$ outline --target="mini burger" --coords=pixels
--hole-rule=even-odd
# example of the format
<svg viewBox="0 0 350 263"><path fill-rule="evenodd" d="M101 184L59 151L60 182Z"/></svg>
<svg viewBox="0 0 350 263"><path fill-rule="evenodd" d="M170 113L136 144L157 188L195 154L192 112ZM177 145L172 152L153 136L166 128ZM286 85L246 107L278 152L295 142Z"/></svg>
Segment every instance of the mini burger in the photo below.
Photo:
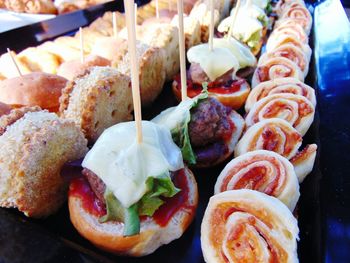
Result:
<svg viewBox="0 0 350 263"><path fill-rule="evenodd" d="M207 90L210 96L217 98L221 103L234 109L239 109L244 103L250 91L250 86L246 80L237 76L235 72L240 68L240 64L244 64L243 60L246 60L245 65L254 65L257 61L251 58L246 59L246 55L241 53L240 63L235 53L225 46L232 45L229 43L220 45L219 41L215 41L217 42L212 51L209 50L209 44L203 44L195 46L189 49L187 53L187 58L191 64L187 73L187 93L190 98L194 97L201 93L203 89L203 84L207 85ZM173 83L173 91L176 97L180 100L181 96L181 86L180 75L177 75Z"/></svg>
<svg viewBox="0 0 350 263"><path fill-rule="evenodd" d="M113 253L134 256L143 256L151 253L161 246L179 238L190 224L194 216L198 200L197 185L193 175L189 169L184 166L180 149L175 145L167 128L148 121L142 121L142 128L143 141L137 144L136 137L135 122L124 122L106 129L88 153L82 163L83 169L82 176L75 179L71 182L69 193L69 209L71 221L79 233L99 248Z"/></svg>
<svg viewBox="0 0 350 263"><path fill-rule="evenodd" d="M46 109L52 112L57 112L59 108L59 98L60 98L62 89L66 86L67 80L60 76L42 72L33 72L25 75L7 79L0 81L0 102L2 102L16 108L24 106L38 106L44 109Z"/></svg>
<svg viewBox="0 0 350 263"><path fill-rule="evenodd" d="M185 161L190 165L197 167L210 167L222 162L231 155L236 144L242 133L244 126L243 118L231 108L225 106L214 97L208 97L208 92L204 92L199 95L191 99L187 99L181 102L178 106L170 108L164 111L151 121L165 126L171 131L174 141L181 149Z"/></svg>

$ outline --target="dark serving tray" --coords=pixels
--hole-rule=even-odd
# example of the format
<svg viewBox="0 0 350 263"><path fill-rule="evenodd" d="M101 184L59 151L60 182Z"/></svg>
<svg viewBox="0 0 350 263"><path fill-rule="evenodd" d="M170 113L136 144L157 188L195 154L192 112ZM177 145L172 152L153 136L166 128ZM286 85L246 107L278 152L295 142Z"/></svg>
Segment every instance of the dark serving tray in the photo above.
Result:
<svg viewBox="0 0 350 263"><path fill-rule="evenodd" d="M300 262L350 262L350 173L350 111L350 25L339 0L327 0L322 2L308 2L310 11L314 12L314 25L310 40L314 54L306 82L315 88L317 95L317 109L314 123L304 139L304 143L317 143L319 148L314 169L301 185L301 196L298 206L298 216L300 231L300 240L298 244L298 253ZM168 245L162 247L150 256L139 258L118 257L97 249L79 235L70 222L67 205L63 206L58 213L43 220L28 219L14 209L0 209L0 262L114 262L203 262L200 241L200 230L201 220L209 198L213 193L213 189L216 178L224 165L210 169L194 170L198 183L200 199L196 217L194 221L182 237ZM121 3L116 8L115 3L95 12L81 11L41 23L0 34L0 54L7 45L14 50L20 50L30 45L34 45L41 42L33 37L43 32L43 24L49 25L49 38L70 32L90 22L105 10L121 8ZM144 118L149 119L167 107L177 104L168 85L152 107L143 111ZM66 19L70 22L63 26ZM19 34L26 37L18 38Z"/></svg>

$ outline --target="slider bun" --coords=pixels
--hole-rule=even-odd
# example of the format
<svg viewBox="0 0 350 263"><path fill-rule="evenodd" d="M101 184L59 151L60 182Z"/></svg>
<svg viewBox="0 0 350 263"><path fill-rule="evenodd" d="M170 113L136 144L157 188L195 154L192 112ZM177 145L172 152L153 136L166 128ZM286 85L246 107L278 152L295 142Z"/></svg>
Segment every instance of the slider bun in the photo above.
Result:
<svg viewBox="0 0 350 263"><path fill-rule="evenodd" d="M84 63L82 63L80 59L77 59L65 62L61 64L57 71L57 74L69 80L73 80L76 76L80 75L85 72L88 68L95 66L110 66L110 61L107 59L99 56L93 55L89 55L84 59Z"/></svg>
<svg viewBox="0 0 350 263"><path fill-rule="evenodd" d="M11 107L8 105L4 103L1 103L0 101L0 118L3 114L4 115L8 114L11 110Z"/></svg>
<svg viewBox="0 0 350 263"><path fill-rule="evenodd" d="M42 111L37 107L13 109L10 114L0 117L0 145L1 149L0 154L0 206L9 208L13 207L24 213L27 217L45 217L55 212L63 203L66 199L67 191L67 186L60 175L60 171L62 167L66 162L75 160L84 156L87 151L87 142L79 128L71 121L59 119L57 115L46 111Z"/></svg>
<svg viewBox="0 0 350 263"><path fill-rule="evenodd" d="M199 164L194 165L194 167L199 168L203 168L212 167L223 162L232 155L233 152L235 147L243 132L245 125L244 119L236 111L232 110L230 117L236 128L236 129L232 134L230 139L224 142L228 145L228 152L220 157L217 161L213 163Z"/></svg>
<svg viewBox="0 0 350 263"><path fill-rule="evenodd" d="M102 38L98 39L92 47L92 51L91 52L92 54L112 61L117 55L119 51L120 46L124 41L123 39L112 37L100 37Z"/></svg>
<svg viewBox="0 0 350 263"><path fill-rule="evenodd" d="M29 106L39 106L44 109L47 109L54 112L58 110L59 104L59 98L61 95L61 91L65 86L67 81L65 78L55 75L42 72L32 72L34 73L27 74L20 77L16 77L4 80L0 82L0 101L14 107Z"/></svg>
<svg viewBox="0 0 350 263"><path fill-rule="evenodd" d="M123 224L116 222L98 223L98 217L86 212L81 204L80 198L70 195L69 194L68 201L71 221L80 234L91 242L96 246L102 249L113 253L138 257L147 255L152 253L161 246L181 237L192 221L195 215L195 211L198 203L198 193L197 184L191 171L185 167L185 173L187 178L189 189L189 198L179 211L174 215L166 226L161 227L151 218L141 222L140 234L128 237L123 237Z"/></svg>

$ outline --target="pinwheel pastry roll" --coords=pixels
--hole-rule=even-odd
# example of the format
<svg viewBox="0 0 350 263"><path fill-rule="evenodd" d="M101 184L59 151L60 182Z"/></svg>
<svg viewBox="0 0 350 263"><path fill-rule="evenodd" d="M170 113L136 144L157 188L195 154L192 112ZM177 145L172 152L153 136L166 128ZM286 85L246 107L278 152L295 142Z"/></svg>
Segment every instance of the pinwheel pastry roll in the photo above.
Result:
<svg viewBox="0 0 350 263"><path fill-rule="evenodd" d="M303 150L299 152L290 160L294 167L294 169L298 177L299 182L301 183L305 178L313 169L317 153L317 145L315 144L310 144L312 145L307 145Z"/></svg>
<svg viewBox="0 0 350 263"><path fill-rule="evenodd" d="M242 137L235 147L235 155L236 157L248 152L256 150L267 150L275 152L283 156L288 159L290 159L297 154L298 150L302 143L302 137L300 133L295 129L285 120L276 118L267 119L257 123L247 129L246 133Z"/></svg>
<svg viewBox="0 0 350 263"><path fill-rule="evenodd" d="M284 57L294 62L300 68L305 78L307 74L309 69L309 60L307 56L302 50L291 44L286 44L278 47L272 51L265 53L260 57L259 62L260 63L262 63L267 60L271 58L278 57Z"/></svg>
<svg viewBox="0 0 350 263"><path fill-rule="evenodd" d="M289 93L302 96L306 98L311 102L314 107L316 106L316 100L315 93L314 89L299 80L295 78L279 78L269 81L263 82L256 86L250 93L246 101L245 108L246 112L249 112L250 110L256 102L270 95L276 94Z"/></svg>
<svg viewBox="0 0 350 263"><path fill-rule="evenodd" d="M292 61L286 58L282 57L272 57L261 62L259 61L258 65L253 75L252 80L252 88L256 87L259 83L279 78L292 77L296 78L303 82L304 76L298 66Z"/></svg>
<svg viewBox="0 0 350 263"><path fill-rule="evenodd" d="M214 262L218 263L235 262L285 262L287 263L298 262L297 253L297 243L299 231L297 221L287 207L276 198L257 191L245 189L228 191L215 195L211 197L203 218L201 229L201 243L204 259L208 263Z"/></svg>
<svg viewBox="0 0 350 263"><path fill-rule="evenodd" d="M195 6L194 6L192 10L191 9L190 17L191 17L198 20L200 24L201 28L201 41L204 43L208 42L209 36L210 18L210 14L209 5L208 7L205 3L201 3ZM214 8L214 27L216 27L219 23L220 18L220 14L218 10Z"/></svg>
<svg viewBox="0 0 350 263"><path fill-rule="evenodd" d="M165 54L163 49L149 46L138 41L136 48L137 48L137 55L139 63L139 75L141 98L142 106L146 106L152 103L160 93L162 91L165 80L165 71L164 62ZM116 68L120 72L126 75L130 76L131 73L128 49L128 42L124 41L119 47L119 51L112 62L112 66Z"/></svg>
<svg viewBox="0 0 350 263"><path fill-rule="evenodd" d="M276 33L282 32L289 35L293 35L304 43L308 43L309 39L308 38L308 34L300 24L292 18L284 18L286 19L279 20L277 24L276 23L273 32Z"/></svg>
<svg viewBox="0 0 350 263"><path fill-rule="evenodd" d="M133 119L131 114L133 109L130 78L127 76L110 67L92 67L83 74L77 77L72 81L68 83L66 87L62 90L62 94L60 98L60 116L67 119L73 120L83 131L85 136L91 143L95 141L105 129L117 123Z"/></svg>
<svg viewBox="0 0 350 263"><path fill-rule="evenodd" d="M315 109L311 102L303 96L285 93L283 94L276 94L268 96L260 100L252 106L251 110L250 110L245 119L247 127L249 127L260 121L267 119L274 118L280 118L285 120L291 124L302 136L304 136L313 122L315 111Z"/></svg>
<svg viewBox="0 0 350 263"><path fill-rule="evenodd" d="M292 211L293 211L300 195L298 179L295 173L293 165L285 158L278 154L271 151L261 150L252 151L235 158L228 163L220 174L215 185L215 194L229 190L248 189L255 190L277 198L281 201Z"/></svg>
<svg viewBox="0 0 350 263"><path fill-rule="evenodd" d="M302 50L309 60L310 60L312 52L311 48L310 47L307 43L304 43L299 40L291 35L275 34L276 35L271 35L268 40L266 45L266 49L267 53L272 51L280 46L287 44L291 44Z"/></svg>
<svg viewBox="0 0 350 263"><path fill-rule="evenodd" d="M286 7L286 8L281 15L280 18L282 20L286 18L290 18L294 19L296 23L300 24L303 27L307 34L309 34L311 29L312 23L312 17L310 13L306 7L300 4L296 3L295 3Z"/></svg>
<svg viewBox="0 0 350 263"><path fill-rule="evenodd" d="M293 5L297 4L305 7L305 2L302 0L279 0L276 4L274 8L274 12L280 17L287 8L291 5Z"/></svg>

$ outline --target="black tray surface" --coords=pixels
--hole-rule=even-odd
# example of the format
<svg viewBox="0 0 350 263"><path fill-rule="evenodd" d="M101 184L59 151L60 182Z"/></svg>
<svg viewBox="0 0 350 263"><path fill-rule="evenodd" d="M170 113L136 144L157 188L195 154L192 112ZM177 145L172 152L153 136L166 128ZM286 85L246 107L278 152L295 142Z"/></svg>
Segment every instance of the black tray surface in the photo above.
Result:
<svg viewBox="0 0 350 263"><path fill-rule="evenodd" d="M308 2L310 11L314 14L314 27L310 40L314 55L310 65L310 72L305 82L316 89L318 104L314 123L304 139L304 143L317 143L319 148L314 169L301 185L301 196L298 206L300 237L298 252L300 262L350 262L350 154L350 85L350 25L339 0L328 0L321 2ZM212 194L215 181L223 166L202 170L194 170L198 183L200 198L196 219L181 238L159 249L152 255L141 258L118 257L96 249L87 241L79 235L70 222L67 205L63 206L58 213L44 220L28 219L14 209L0 209L0 263L15 262L180 262L203 262L200 241L200 228L201 220L209 198ZM143 116L147 120L167 107L177 104L167 84L152 108L144 109ZM92 21L87 20L53 34L49 37L64 34ZM17 29L31 35L42 32L39 25ZM17 45L11 48L20 50L31 45L41 42L33 39L28 42L18 41ZM50 32L61 23L65 19L51 21ZM12 38L6 43L15 43L10 30L5 37ZM0 52L2 52L4 35L0 35ZM103 14L101 10L96 13Z"/></svg>

